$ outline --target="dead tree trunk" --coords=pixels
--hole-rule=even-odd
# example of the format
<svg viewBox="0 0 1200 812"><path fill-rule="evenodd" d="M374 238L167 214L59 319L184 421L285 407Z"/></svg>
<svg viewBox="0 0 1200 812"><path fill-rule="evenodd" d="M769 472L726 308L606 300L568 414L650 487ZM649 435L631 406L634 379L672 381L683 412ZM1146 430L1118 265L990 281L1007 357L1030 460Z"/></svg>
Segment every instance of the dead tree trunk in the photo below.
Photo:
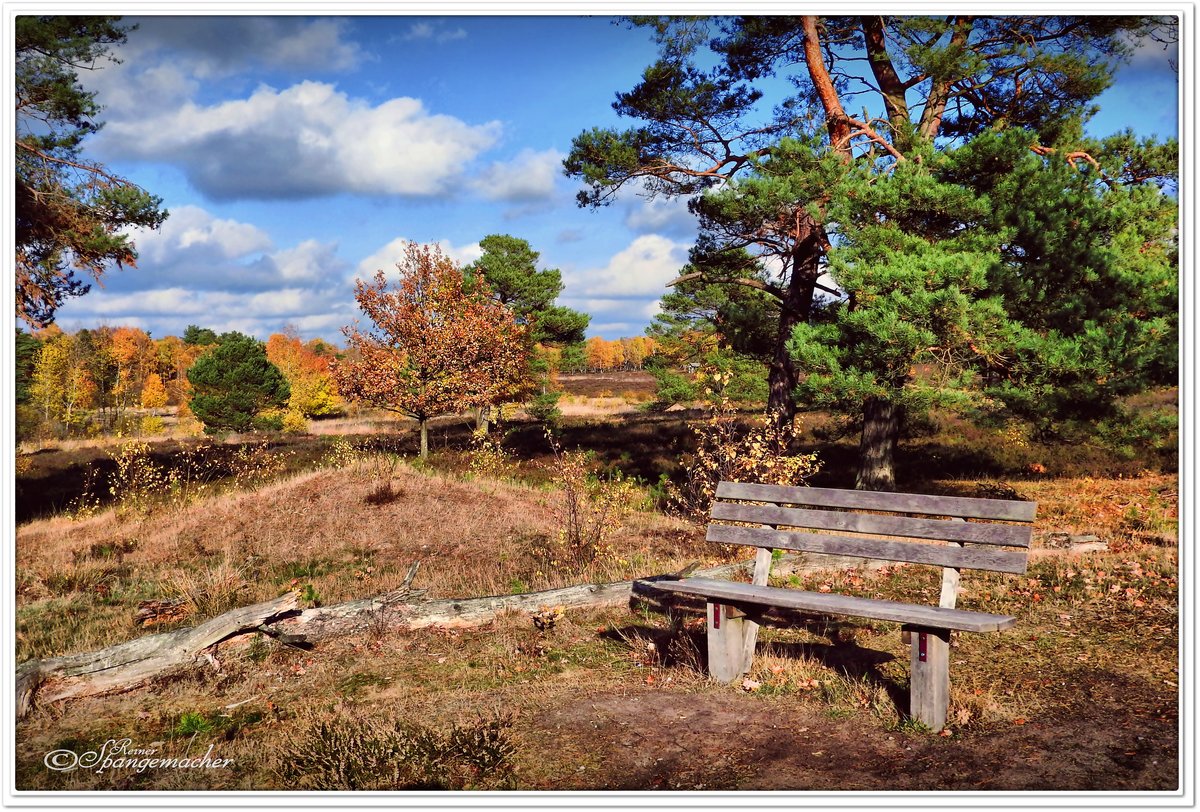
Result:
<svg viewBox="0 0 1200 812"><path fill-rule="evenodd" d="M49 702L76 697L123 691L140 685L152 678L195 663L205 650L227 638L258 628L297 610L300 600L298 592L291 592L273 600L230 611L194 627L146 636L99 651L25 662L18 667L16 677L17 718L27 713L36 695L39 702Z"/></svg>
<svg viewBox="0 0 1200 812"><path fill-rule="evenodd" d="M226 612L195 627L148 635L102 650L21 663L16 674L16 718L25 716L34 704L120 692L140 687L153 679L212 660L210 647L243 634L264 633L286 644L306 648L324 640L373 630L413 630L431 627L470 627L482 625L507 612L536 612L547 607L594 608L625 603L631 600L633 581L584 585L524 594L460 599L420 600L422 592L409 587L418 567L414 565L402 586L390 593L326 607L299 609L300 597L296 591L267 602ZM804 571L859 564L861 560L809 554L784 557L780 564ZM753 559L693 572L694 566L668 578L689 574L711 577L726 576L753 566Z"/></svg>

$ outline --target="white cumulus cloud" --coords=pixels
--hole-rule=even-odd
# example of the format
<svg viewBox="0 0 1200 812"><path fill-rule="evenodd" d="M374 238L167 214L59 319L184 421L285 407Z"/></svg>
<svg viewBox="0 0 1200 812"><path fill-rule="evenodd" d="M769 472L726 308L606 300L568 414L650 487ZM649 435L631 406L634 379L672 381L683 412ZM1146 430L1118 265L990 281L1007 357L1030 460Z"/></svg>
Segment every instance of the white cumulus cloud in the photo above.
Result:
<svg viewBox="0 0 1200 812"><path fill-rule="evenodd" d="M264 85L247 98L206 105L189 102L161 116L112 122L107 129L107 149L133 157L170 161L181 166L193 184L212 199L287 199L348 192L425 197L448 193L474 157L494 144L501 130L498 121L474 126L451 116L429 113L419 99L400 97L375 105L351 97L327 83L306 81L281 91Z"/></svg>
<svg viewBox="0 0 1200 812"><path fill-rule="evenodd" d="M412 241L403 237L397 237L378 249L358 263L354 277L365 280L372 278L377 271L381 270L393 277L397 263L403 259L407 247ZM466 265L480 258L484 252L478 242L461 246L456 246L444 239L435 243L446 256L459 265Z"/></svg>
<svg viewBox="0 0 1200 812"><path fill-rule="evenodd" d="M556 180L559 176L564 155L554 149L539 151L524 149L508 162L493 162L472 181L473 187L486 199L499 201L528 202L547 199L554 194Z"/></svg>
<svg viewBox="0 0 1200 812"><path fill-rule="evenodd" d="M613 256L605 267L592 270L568 272L564 281L566 294L576 299L618 299L622 298L659 297L666 291L666 283L675 278L682 266L686 264L689 245L655 234L638 236L630 245Z"/></svg>
<svg viewBox="0 0 1200 812"><path fill-rule="evenodd" d="M131 232L141 261L160 264L179 261L185 255L195 260L228 260L271 248L272 242L266 232L254 225L215 217L204 209L193 205L172 206L168 218L158 230L135 229Z"/></svg>
<svg viewBox="0 0 1200 812"><path fill-rule="evenodd" d="M180 16L128 17L121 22L134 27L117 53L121 63L104 64L103 70L81 71L81 80L89 90L95 91L109 121L135 119L172 109L193 96L203 84L261 69L312 76L313 72L342 72L358 66L365 57L359 45L348 38L348 21L330 18L309 19L289 16Z"/></svg>

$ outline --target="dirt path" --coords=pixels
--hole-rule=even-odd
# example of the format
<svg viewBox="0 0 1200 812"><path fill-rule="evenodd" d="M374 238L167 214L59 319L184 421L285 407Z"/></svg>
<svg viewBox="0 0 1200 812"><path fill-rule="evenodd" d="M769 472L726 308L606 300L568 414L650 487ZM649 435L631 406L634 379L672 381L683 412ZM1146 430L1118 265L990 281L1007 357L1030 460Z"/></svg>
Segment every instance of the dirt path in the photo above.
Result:
<svg viewBox="0 0 1200 812"><path fill-rule="evenodd" d="M603 790L946 790L979 791L1049 790L1168 791L1177 788L1177 725L1153 719L1140 704L1122 702L1119 684L1107 697L1083 690L1055 715L999 732L961 733L946 737L890 731L857 717L833 718L823 710L786 698L655 691L628 694L596 693L569 705L547 709L528 722L527 734L553 746L552 762L562 766L559 774L545 779L557 788Z"/></svg>

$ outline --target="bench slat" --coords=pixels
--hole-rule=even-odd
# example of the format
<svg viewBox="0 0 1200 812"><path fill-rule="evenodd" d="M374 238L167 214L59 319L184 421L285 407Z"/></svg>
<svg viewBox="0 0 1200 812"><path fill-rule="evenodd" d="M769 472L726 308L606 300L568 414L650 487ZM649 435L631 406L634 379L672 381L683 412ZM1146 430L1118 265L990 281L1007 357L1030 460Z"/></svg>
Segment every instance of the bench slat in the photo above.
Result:
<svg viewBox="0 0 1200 812"><path fill-rule="evenodd" d="M708 527L707 540L712 542L784 549L799 551L991 571L1019 574L1026 572L1027 553L976 547L944 546L861 537L855 537L713 524Z"/></svg>
<svg viewBox="0 0 1200 812"><path fill-rule="evenodd" d="M770 485L751 483L723 482L718 483L716 496L720 499L735 499L795 505L873 510L1024 522L1033 522L1036 511L1036 502L942 496Z"/></svg>
<svg viewBox="0 0 1200 812"><path fill-rule="evenodd" d="M930 628L978 632L997 631L1013 627L1016 621L1015 617L874 599L853 597L832 593L819 593L708 579L688 578L675 581L640 582L657 589L701 596L734 604L749 604L864 617Z"/></svg>
<svg viewBox="0 0 1200 812"><path fill-rule="evenodd" d="M1033 528L1027 526L989 524L939 519L931 519L780 507L775 505L745 504L713 502L711 516L715 519L804 528L831 530L986 544L1029 547Z"/></svg>

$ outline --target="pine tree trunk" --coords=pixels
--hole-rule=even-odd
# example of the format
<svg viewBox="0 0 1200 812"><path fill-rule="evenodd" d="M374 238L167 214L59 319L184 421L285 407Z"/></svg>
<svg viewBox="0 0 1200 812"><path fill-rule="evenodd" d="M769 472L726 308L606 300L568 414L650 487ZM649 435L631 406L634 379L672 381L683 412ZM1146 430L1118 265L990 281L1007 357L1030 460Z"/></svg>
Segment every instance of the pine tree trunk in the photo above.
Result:
<svg viewBox="0 0 1200 812"><path fill-rule="evenodd" d="M859 452L859 465L855 487L860 490L895 491L894 452L899 432L901 413L901 407L888 401L871 398L864 405L863 427Z"/></svg>
<svg viewBox="0 0 1200 812"><path fill-rule="evenodd" d="M424 418L420 420L420 458L423 460L427 459L428 455L428 420Z"/></svg>
<svg viewBox="0 0 1200 812"><path fill-rule="evenodd" d="M780 427L792 424L796 413L796 405L793 393L797 383L797 375L794 362L785 343L791 338L792 329L803 320L796 318L793 311L788 310L786 306L781 314L772 360L769 366L768 383L769 387L767 409L769 414Z"/></svg>
<svg viewBox="0 0 1200 812"><path fill-rule="evenodd" d="M819 226L801 209L796 215L791 275L781 303L780 319L768 376L768 412L780 427L791 426L797 411L794 393L798 380L798 373L787 346L795 326L807 321L811 313L817 279L820 273L820 260L823 255L823 234Z"/></svg>

